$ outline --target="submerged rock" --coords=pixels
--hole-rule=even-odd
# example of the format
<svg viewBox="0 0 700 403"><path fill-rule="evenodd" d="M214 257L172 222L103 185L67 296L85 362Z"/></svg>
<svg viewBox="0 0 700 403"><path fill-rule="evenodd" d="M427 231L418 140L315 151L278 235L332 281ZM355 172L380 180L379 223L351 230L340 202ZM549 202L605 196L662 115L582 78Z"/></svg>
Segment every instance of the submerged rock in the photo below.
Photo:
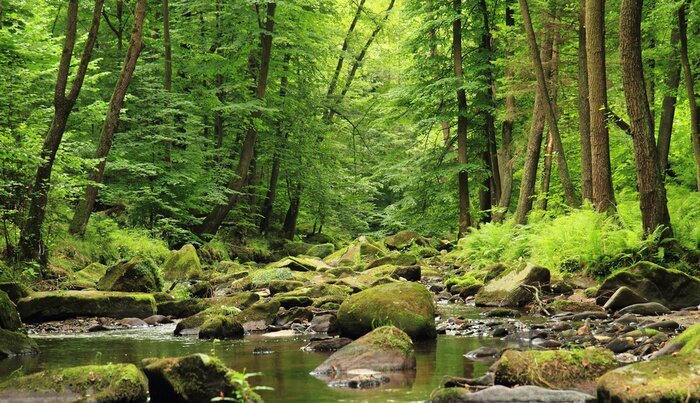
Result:
<svg viewBox="0 0 700 403"><path fill-rule="evenodd" d="M59 401L121 402L126 403L147 402L148 383L145 377L134 364L109 364L103 365L86 366L45 371L30 375L11 379L0 384L0 401L38 402Z"/></svg>
<svg viewBox="0 0 700 403"><path fill-rule="evenodd" d="M433 403L483 402L495 402L502 403L506 402L561 403L591 403L595 402L595 397L577 391L561 390L550 390L535 386L521 386L513 388L509 388L497 385L474 393L464 388L439 388L433 391L428 402Z"/></svg>
<svg viewBox="0 0 700 403"><path fill-rule="evenodd" d="M151 294L91 291L58 291L56 292L45 292L35 293L19 301L17 308L23 321L27 323L36 323L80 317L108 317L120 319L127 317L134 317L143 318L156 314L155 300Z"/></svg>
<svg viewBox="0 0 700 403"><path fill-rule="evenodd" d="M158 292L161 288L161 284L158 272L158 269L150 259L144 259L140 257L136 257L128 261L123 261L116 264L109 268L106 273L99 281L96 286L97 290L104 291L133 292Z"/></svg>
<svg viewBox="0 0 700 403"><path fill-rule="evenodd" d="M514 269L490 281L476 294L475 303L479 306L504 306L517 307L525 305L534 299L533 292L525 288L528 286L538 287L549 287L550 273L548 269L528 263L523 269Z"/></svg>
<svg viewBox="0 0 700 403"><path fill-rule="evenodd" d="M165 280L173 281L191 279L201 278L203 275L202 267L196 250L192 244L186 244L179 250L175 251L171 251L169 256L163 264L163 276Z"/></svg>
<svg viewBox="0 0 700 403"><path fill-rule="evenodd" d="M407 333L414 340L435 338L437 333L434 318L435 312L431 293L421 284L409 282L396 282L377 286L348 297L341 305L337 314L340 331L342 335L353 338L361 336L371 331L374 327L384 324L395 326Z"/></svg>
<svg viewBox="0 0 700 403"><path fill-rule="evenodd" d="M25 334L4 329L0 329L0 359L20 355L30 355L39 353L39 349L35 341L25 335Z"/></svg>

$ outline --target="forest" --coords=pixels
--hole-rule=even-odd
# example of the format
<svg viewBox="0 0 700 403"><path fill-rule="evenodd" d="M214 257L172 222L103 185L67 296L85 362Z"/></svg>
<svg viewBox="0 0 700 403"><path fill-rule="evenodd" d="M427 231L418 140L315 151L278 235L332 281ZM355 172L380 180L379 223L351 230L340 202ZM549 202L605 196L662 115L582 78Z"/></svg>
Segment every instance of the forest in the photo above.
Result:
<svg viewBox="0 0 700 403"><path fill-rule="evenodd" d="M0 0L0 400L184 401L700 401L700 380L693 362L700 360L700 4L685 0Z"/></svg>

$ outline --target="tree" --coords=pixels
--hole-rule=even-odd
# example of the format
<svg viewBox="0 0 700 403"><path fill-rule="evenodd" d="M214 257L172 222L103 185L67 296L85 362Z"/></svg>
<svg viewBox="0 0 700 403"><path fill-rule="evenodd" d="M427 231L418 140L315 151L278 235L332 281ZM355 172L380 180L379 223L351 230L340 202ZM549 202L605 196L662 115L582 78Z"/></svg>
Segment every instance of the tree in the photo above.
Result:
<svg viewBox="0 0 700 403"><path fill-rule="evenodd" d="M671 35L671 53L668 60L667 75L665 82L667 91L664 95L662 102L662 109L658 135L657 146L662 176L664 176L669 167L668 160L676 106L678 87L680 82L681 70L681 66L678 54L679 32L677 28L673 28Z"/></svg>
<svg viewBox="0 0 700 403"><path fill-rule="evenodd" d="M69 229L70 233L77 235L83 235L86 229L96 201L99 185L102 181L107 160L119 122L119 115L140 54L144 46L143 41L143 32L146 10L147 0L138 0L135 8L132 32L130 42L122 69L111 97L96 150L95 157L99 162L95 170L90 173L89 178L90 183L86 186L84 197L79 201Z"/></svg>
<svg viewBox="0 0 700 403"><path fill-rule="evenodd" d="M588 80L586 44L586 0L581 0L579 16L578 39L578 111L579 133L581 153L581 192L583 200L592 200L592 173L590 123L591 116L589 98L589 87Z"/></svg>
<svg viewBox="0 0 700 403"><path fill-rule="evenodd" d="M691 69L691 65L688 54L688 39L687 34L686 9L689 3L683 3L678 11L678 19L680 40L681 60L690 110L691 122L690 120L691 132L691 140L694 154L696 169L696 186L698 191L700 191L700 106L696 100L700 97L695 93L694 82L695 77Z"/></svg>
<svg viewBox="0 0 700 403"><path fill-rule="evenodd" d="M634 145L637 179L637 185L639 193L643 227L646 234L651 234L660 226L664 228L662 235L667 238L673 235L667 206L666 193L658 161L658 156L654 136L654 128L646 92L643 67L641 39L641 28L643 0L622 0L620 14L620 35L621 69L628 114L630 118L630 128Z"/></svg>
<svg viewBox="0 0 700 403"><path fill-rule="evenodd" d="M464 236L471 225L469 191L469 176L465 165L468 163L467 148L467 104L466 93L461 82L463 78L462 53L462 4L461 0L453 0L453 8L456 14L453 24L453 38L452 42L453 50L453 64L455 77L460 85L457 91L458 111L458 124L457 133L459 173L458 178L459 204L459 237Z"/></svg>
<svg viewBox="0 0 700 403"><path fill-rule="evenodd" d="M60 145L70 115L75 105L83 85L96 41L99 28L104 0L95 0L92 21L81 59L72 84L70 91L66 93L67 85L74 48L76 43L78 16L78 0L70 0L67 12L66 34L54 93L54 114L52 123L41 150L41 161L37 169L32 190L28 216L21 233L19 245L22 260L37 260L46 263L46 250L42 241L41 231L45 216L52 170L58 149Z"/></svg>

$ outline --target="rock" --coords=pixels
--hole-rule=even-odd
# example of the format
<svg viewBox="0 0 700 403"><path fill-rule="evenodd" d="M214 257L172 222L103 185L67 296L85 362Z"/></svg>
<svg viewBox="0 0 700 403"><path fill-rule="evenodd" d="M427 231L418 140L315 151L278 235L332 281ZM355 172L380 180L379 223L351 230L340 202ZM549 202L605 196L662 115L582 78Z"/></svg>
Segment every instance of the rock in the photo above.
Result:
<svg viewBox="0 0 700 403"><path fill-rule="evenodd" d="M598 379L597 386L598 401L602 403L609 402L681 402L700 401L700 373L698 373L698 364L700 360L700 355L693 353L688 355L667 356L644 362L635 363L610 371Z"/></svg>
<svg viewBox="0 0 700 403"><path fill-rule="evenodd" d="M159 314L176 318L187 318L214 306L233 306L242 309L249 307L260 299L260 296L251 292L240 292L233 295L222 297L217 297L206 299L188 299L177 301L170 301L157 304L157 309Z"/></svg>
<svg viewBox="0 0 700 403"><path fill-rule="evenodd" d="M331 243L326 243L324 244L315 245L309 249L306 253L307 255L315 257L322 259L332 254L335 250L335 246Z"/></svg>
<svg viewBox="0 0 700 403"><path fill-rule="evenodd" d="M374 327L384 324L390 324L397 327L405 332L414 340L436 338L435 317L435 311L431 293L421 284L409 282L399 282L380 285L350 296L341 305L337 314L340 331L342 335L353 338L359 337L371 331Z"/></svg>
<svg viewBox="0 0 700 403"><path fill-rule="evenodd" d="M613 352L613 353L618 354L634 349L636 346L634 339L630 337L624 337L620 338L616 338L609 342L605 347Z"/></svg>
<svg viewBox="0 0 700 403"><path fill-rule="evenodd" d="M696 353L700 356L700 324L695 324L686 329L685 331L665 345L661 350L653 355L657 357L676 353L677 354L687 355Z"/></svg>
<svg viewBox="0 0 700 403"><path fill-rule="evenodd" d="M619 287L626 286L640 296L652 302L657 302L671 309L676 310L700 304L700 279L688 275L678 270L667 269L649 262L641 262L629 268L619 271L608 277L597 292L598 301L607 299L607 295L612 295Z"/></svg>
<svg viewBox="0 0 700 403"><path fill-rule="evenodd" d="M109 268L106 273L99 281L96 286L97 290L104 291L135 292L158 292L161 288L161 284L157 268L153 262L149 259L143 259L138 256L128 261L123 261L116 264Z"/></svg>
<svg viewBox="0 0 700 403"><path fill-rule="evenodd" d="M146 378L134 364L108 364L49 370L8 380L0 384L0 401L38 402L73 401L138 403L147 402L148 392L148 383Z"/></svg>
<svg viewBox="0 0 700 403"><path fill-rule="evenodd" d="M592 302L585 301L565 300L559 300L554 301L549 305L554 311L559 312L571 312L575 313L594 312L603 312L604 314L604 309Z"/></svg>
<svg viewBox="0 0 700 403"><path fill-rule="evenodd" d="M506 350L501 357L493 366L496 384L508 386L521 385L533 385L557 388L565 388L575 386L580 383L591 381L618 365L612 352L601 348L591 347L591 348L568 351L564 350L546 351L524 351Z"/></svg>
<svg viewBox="0 0 700 403"><path fill-rule="evenodd" d="M499 338L507 336L509 333L508 329L502 326L501 326L494 328L492 332L491 333L491 337L494 337Z"/></svg>
<svg viewBox="0 0 700 403"><path fill-rule="evenodd" d="M365 237L361 237L356 240L346 247L339 250L328 256L324 260L324 262L332 266L342 266L357 267L364 266L368 263L380 257L383 257L386 253L382 248L374 244L368 239Z"/></svg>
<svg viewBox="0 0 700 403"><path fill-rule="evenodd" d="M378 387L386 383L390 382L390 378L376 371L366 370L354 370L347 373L353 377L329 383L329 386L334 387L343 387L355 389L366 389Z"/></svg>
<svg viewBox="0 0 700 403"><path fill-rule="evenodd" d="M317 340L311 339L307 345L302 348L302 350L312 352L331 352L336 351L349 344L352 342L352 339L340 337L336 337L332 338L329 338Z"/></svg>
<svg viewBox="0 0 700 403"><path fill-rule="evenodd" d="M94 262L96 263L92 263L76 273L76 277L80 280L92 283L96 283L106 274L108 267L100 263Z"/></svg>
<svg viewBox="0 0 700 403"><path fill-rule="evenodd" d="M536 386L521 386L513 388L508 388L504 386L496 385L480 391L472 393L467 389L463 388L439 388L433 391L428 402L433 403L483 402L496 402L500 403L507 402L564 403L591 403L595 402L595 397L577 391L561 390L552 390L546 389Z"/></svg>
<svg viewBox="0 0 700 403"><path fill-rule="evenodd" d="M14 282L0 282L0 290L6 293L12 302L16 304L20 299L25 297L29 295L27 291L20 283Z"/></svg>
<svg viewBox="0 0 700 403"><path fill-rule="evenodd" d="M20 316L25 323L37 323L81 317L108 317L120 319L127 317L147 317L156 314L156 305L153 296L149 294L137 293L110 292L92 291L57 291L55 292L44 292L34 293L27 297L20 300L17 306Z"/></svg>
<svg viewBox="0 0 700 403"><path fill-rule="evenodd" d="M321 260L315 258L298 256L294 257L290 256L267 266L266 269L274 269L287 268L292 271L298 271L302 272L311 271L325 271L333 268Z"/></svg>
<svg viewBox="0 0 700 403"><path fill-rule="evenodd" d="M143 360L143 370L148 378L151 402L157 403L162 402L208 402L215 397L231 398L237 402L236 395L243 388L233 380L231 371L221 363L219 359L202 354L195 354L190 356L175 358L152 358ZM250 395L245 397L243 401L250 402L262 401L255 393L248 391Z"/></svg>
<svg viewBox="0 0 700 403"><path fill-rule="evenodd" d="M0 329L0 359L1 359L13 356L37 354L39 353L39 349L35 341L22 333L4 329Z"/></svg>
<svg viewBox="0 0 700 403"><path fill-rule="evenodd" d="M550 273L548 269L531 264L527 264L523 269L514 269L490 281L476 294L475 303L479 306L508 306L517 307L525 305L533 300L533 292L521 286L548 287L550 279Z"/></svg>
<svg viewBox="0 0 700 403"><path fill-rule="evenodd" d="M459 387L462 388L469 388L475 386L494 386L494 378L493 373L487 372L486 374L478 378L464 378L451 376L447 376L443 377L441 382L444 388L449 388Z"/></svg>
<svg viewBox="0 0 700 403"><path fill-rule="evenodd" d="M618 311L621 309L631 305L648 302L648 301L629 288L624 286L617 289L613 294L607 301L604 306L605 309L613 311Z"/></svg>
<svg viewBox="0 0 700 403"><path fill-rule="evenodd" d="M495 308L484 313L484 317L506 318L506 317L513 318L517 318L521 316L520 312L516 310L512 309L504 308Z"/></svg>
<svg viewBox="0 0 700 403"><path fill-rule="evenodd" d="M205 333L201 338L209 338L211 334L219 334L216 332L221 332L221 334L230 334L226 337L238 337L243 335L243 327L245 327L247 322L255 322L262 321L267 325L273 324L280 306L278 301L260 301L243 310L241 310L234 305L222 304L214 305L203 311L184 319L177 323L174 333L176 336L185 335L192 335L199 334L208 320L210 322L205 329Z"/></svg>
<svg viewBox="0 0 700 403"><path fill-rule="evenodd" d="M337 320L335 315L331 314L326 314L322 315L316 315L312 320L309 326L309 330L311 330L317 333L331 333L337 331Z"/></svg>
<svg viewBox="0 0 700 403"><path fill-rule="evenodd" d="M199 281L189 286L189 293L191 297L196 298L212 298L214 295L214 289L210 283L206 281Z"/></svg>
<svg viewBox="0 0 700 403"><path fill-rule="evenodd" d="M366 267L366 270L385 265L404 266L414 266L417 264L417 260L416 256L409 253L402 253L395 251L387 255L379 258L369 263Z"/></svg>
<svg viewBox="0 0 700 403"><path fill-rule="evenodd" d="M268 287L271 295L288 292L295 290L304 286L304 283L300 281L288 280L274 280L270 282Z"/></svg>
<svg viewBox="0 0 700 403"><path fill-rule="evenodd" d="M283 252L291 256L307 255L309 251L314 245L308 243L296 241L285 241L283 248Z"/></svg>
<svg viewBox="0 0 700 403"><path fill-rule="evenodd" d="M465 354L464 357L473 360L489 360L498 358L501 354L501 350L497 348L491 347L487 347L483 346L485 347L480 347Z"/></svg>
<svg viewBox="0 0 700 403"><path fill-rule="evenodd" d="M124 326L125 326L129 328L143 328L148 327L148 323L145 322L145 321L138 318L125 318L119 321Z"/></svg>
<svg viewBox="0 0 700 403"><path fill-rule="evenodd" d="M15 304L11 300L9 296L4 291L0 291L0 329L6 329L12 331L18 330L22 327L22 323L20 317L18 313Z"/></svg>
<svg viewBox="0 0 700 403"><path fill-rule="evenodd" d="M423 246L430 246L429 241L421 236L416 232L412 231L402 231L392 236L387 237L383 240L389 250L401 250L406 249L414 245Z"/></svg>
<svg viewBox="0 0 700 403"><path fill-rule="evenodd" d="M382 372L399 371L415 369L416 365L413 343L408 335L394 326L382 326L351 343L336 352L311 372L315 375L332 375L343 374L355 369L367 369Z"/></svg>
<svg viewBox="0 0 700 403"><path fill-rule="evenodd" d="M186 244L179 250L170 252L169 256L163 264L163 279L170 281L175 281L201 278L203 275L202 267L196 250L192 244Z"/></svg>
<svg viewBox="0 0 700 403"><path fill-rule="evenodd" d="M233 316L221 315L216 315L206 319L200 327L198 337L201 339L227 339L243 337L244 333L244 329L240 322Z"/></svg>
<svg viewBox="0 0 700 403"><path fill-rule="evenodd" d="M619 313L624 314L633 314L645 316L652 316L666 314L671 312L668 308L661 304L656 302L650 302L644 303L631 305L619 310Z"/></svg>
<svg viewBox="0 0 700 403"><path fill-rule="evenodd" d="M651 329L668 331L670 330L674 330L678 329L681 325L677 322L672 320L662 320L664 321L660 321L652 323L648 325L643 326L643 329Z"/></svg>

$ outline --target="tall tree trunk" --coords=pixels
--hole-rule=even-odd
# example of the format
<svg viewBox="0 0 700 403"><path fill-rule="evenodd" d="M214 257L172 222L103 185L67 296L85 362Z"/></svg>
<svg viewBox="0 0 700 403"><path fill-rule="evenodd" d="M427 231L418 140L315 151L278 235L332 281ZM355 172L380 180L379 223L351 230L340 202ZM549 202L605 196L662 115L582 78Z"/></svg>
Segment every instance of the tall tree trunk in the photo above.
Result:
<svg viewBox="0 0 700 403"><path fill-rule="evenodd" d="M680 42L681 54L681 63L683 67L684 77L690 110L691 122L691 139L693 147L696 169L696 186L698 191L700 191L700 105L696 102L700 95L696 94L694 87L694 76L692 72L688 54L688 42L687 33L686 10L689 4L687 1L679 8L678 13Z"/></svg>
<svg viewBox="0 0 700 403"><path fill-rule="evenodd" d="M164 82L165 90L169 95L172 90L172 50L170 30L169 5L169 0L162 0L163 24L164 56ZM169 164L172 160L172 149L173 143L170 138L170 126L172 123L172 117L170 113L168 113L166 119L166 139L165 161ZM168 102L166 102L166 108L168 108Z"/></svg>
<svg viewBox="0 0 700 403"><path fill-rule="evenodd" d="M296 227L300 206L301 196L303 188L301 183L292 184L292 182L288 180L287 182L290 205L284 219L283 228L282 229L286 239L292 240L296 232Z"/></svg>
<svg viewBox="0 0 700 403"><path fill-rule="evenodd" d="M598 211L607 211L614 209L615 201L612 183L609 144L609 135L605 112L608 108L607 97L606 69L605 56L605 25L604 20L605 0L586 0L586 50L589 93L591 156L592 201Z"/></svg>
<svg viewBox="0 0 700 403"><path fill-rule="evenodd" d="M466 234L471 225L469 191L469 180L468 173L465 166L468 162L467 149L467 109L466 92L462 87L463 83L462 50L462 4L461 0L453 0L453 9L457 15L453 23L453 57L454 73L460 87L457 91L458 109L458 126L457 131L458 153L459 172L458 176L459 208L460 213L459 220L459 236L460 238Z"/></svg>
<svg viewBox="0 0 700 403"><path fill-rule="evenodd" d="M70 234L79 235L84 234L97 197L98 187L103 178L107 158L113 142L115 132L118 126L120 112L140 54L144 46L143 41L143 30L146 11L147 0L140 0L136 3L131 39L125 60L110 101L95 155L99 161L96 169L89 174L89 183L85 191L85 195L79 202L69 228Z"/></svg>
<svg viewBox="0 0 700 403"><path fill-rule="evenodd" d="M589 92L586 47L586 26L585 22L586 8L586 0L581 0L579 17L578 40L578 116L581 156L581 191L583 200L592 200L592 174L591 151L590 128L590 115Z"/></svg>
<svg viewBox="0 0 700 403"><path fill-rule="evenodd" d="M237 204L238 196L245 183L253 156L258 132L255 121L262 117L262 111L257 110L252 113L247 132L241 150L235 176L230 179L227 187L231 193L226 204L215 206L208 216L204 219L203 223L194 229L195 233L199 235L207 234L214 235L232 208ZM263 30L260 35L261 51L261 62L259 70L256 91L256 98L261 101L265 99L273 38L274 22L276 3L272 2L266 5L266 17Z"/></svg>
<svg viewBox="0 0 700 403"><path fill-rule="evenodd" d="M663 236L672 237L672 231L667 205L666 193L658 161L657 150L654 137L654 128L645 87L641 40L641 29L643 0L622 0L620 14L620 33L619 37L621 62L621 72L628 113L630 120L630 129L633 139L636 165L637 183L640 199L640 206L644 231L648 235L652 233L661 225L665 229Z"/></svg>
<svg viewBox="0 0 700 403"><path fill-rule="evenodd" d="M548 132L545 150L545 155L538 199L537 209L542 210L547 210L548 204L548 196L550 188L551 180L552 163L553 161L554 145L553 138L550 130Z"/></svg>
<svg viewBox="0 0 700 403"><path fill-rule="evenodd" d="M38 260L44 264L47 257L41 234L49 192L52 169L69 117L80 93L98 34L104 0L95 0L92 20L84 50L69 93L66 93L68 80L70 73L70 67L77 36L78 0L70 0L67 14L66 33L56 83L54 95L54 114L51 126L42 146L41 155L41 161L38 167L30 196L28 217L22 228L19 244L21 254L20 258L24 260Z"/></svg>
<svg viewBox="0 0 700 403"><path fill-rule="evenodd" d="M671 45L672 51L668 60L667 75L665 82L667 88L662 103L662 109L657 143L657 147L659 158L659 162L662 176L664 176L669 167L668 160L674 120L678 89L681 73L681 64L679 59L677 50L680 39L678 28L673 28L671 35Z"/></svg>
<svg viewBox="0 0 700 403"><path fill-rule="evenodd" d="M513 170L512 143L512 136L514 123L515 107L515 98L511 92L506 95L505 104L505 118L502 124L502 142L501 147L498 151L498 156L501 186L501 196L498 202L498 207L493 216L493 222L502 222L508 210L512 194ZM506 5L505 18L506 26L511 27L515 26L514 11L510 6L509 0ZM506 80L509 82L513 80L514 74L512 68L506 67L505 72ZM506 48L506 57L509 61L514 54L508 45Z"/></svg>

